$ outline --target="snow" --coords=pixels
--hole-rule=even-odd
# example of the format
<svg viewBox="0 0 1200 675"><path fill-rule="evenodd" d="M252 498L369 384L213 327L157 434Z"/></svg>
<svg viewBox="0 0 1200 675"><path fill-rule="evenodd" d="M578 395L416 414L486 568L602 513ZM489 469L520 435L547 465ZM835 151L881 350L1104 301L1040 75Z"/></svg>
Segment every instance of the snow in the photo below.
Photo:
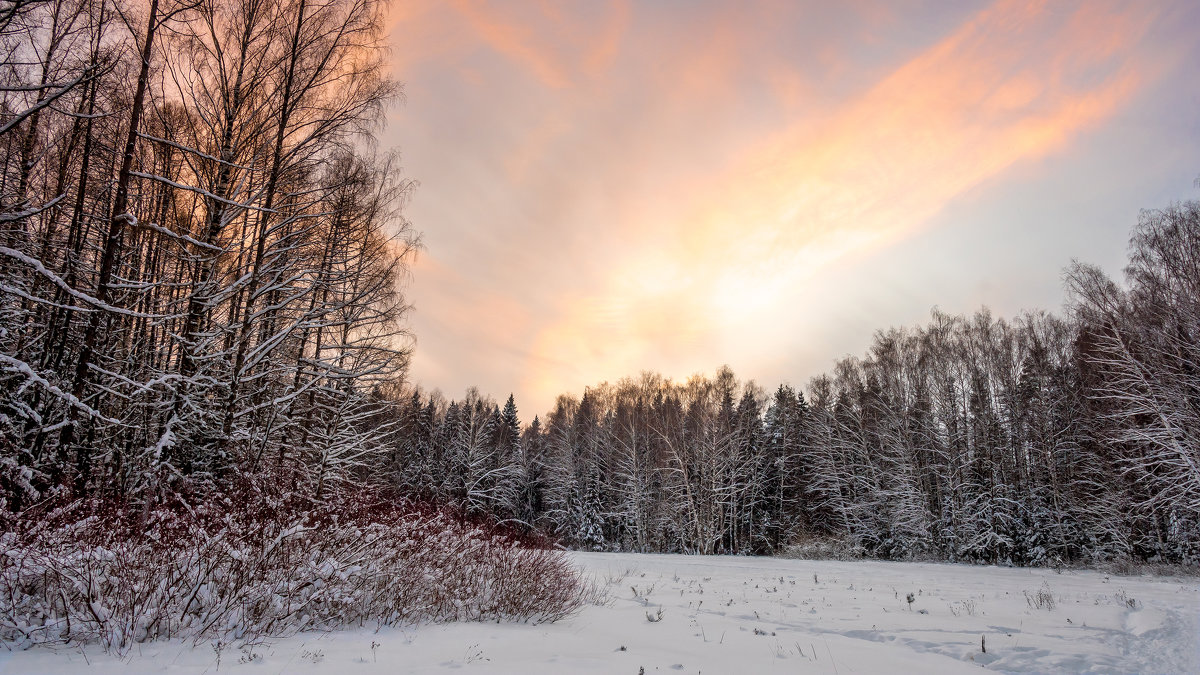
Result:
<svg viewBox="0 0 1200 675"><path fill-rule="evenodd" d="M554 625L466 623L378 629L365 627L330 633L309 633L249 646L152 642L140 645L124 658L105 654L98 647L42 648L0 654L0 673L310 673L321 675L466 672L493 673L689 673L974 673L980 671L1054 673L1200 673L1200 578L1109 576L1099 572L911 563L812 561L761 558L626 554L571 553L573 560L607 592L606 600Z"/></svg>

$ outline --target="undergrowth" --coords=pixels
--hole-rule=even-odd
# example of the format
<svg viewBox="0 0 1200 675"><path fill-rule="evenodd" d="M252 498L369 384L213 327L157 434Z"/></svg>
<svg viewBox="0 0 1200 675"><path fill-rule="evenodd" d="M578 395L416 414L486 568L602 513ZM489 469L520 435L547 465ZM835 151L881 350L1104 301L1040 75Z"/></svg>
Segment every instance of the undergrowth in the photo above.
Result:
<svg viewBox="0 0 1200 675"><path fill-rule="evenodd" d="M68 501L42 513L6 518L0 538L0 642L12 649L43 643L98 643L119 653L140 642L159 638L247 640L280 636L302 630L447 621L557 621L577 611L596 591L571 566L566 556L546 541L465 518L459 513L358 493L328 504L271 496L251 485L241 495L212 498L196 505L177 499L147 507L92 500Z"/></svg>

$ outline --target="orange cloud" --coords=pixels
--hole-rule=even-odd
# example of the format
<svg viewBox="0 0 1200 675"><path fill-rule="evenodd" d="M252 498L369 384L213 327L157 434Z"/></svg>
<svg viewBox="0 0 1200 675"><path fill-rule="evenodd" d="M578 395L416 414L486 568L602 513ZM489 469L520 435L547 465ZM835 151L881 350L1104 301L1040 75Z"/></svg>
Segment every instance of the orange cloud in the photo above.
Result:
<svg viewBox="0 0 1200 675"><path fill-rule="evenodd" d="M533 351L573 366L556 373L532 373L524 386L545 401L558 391L652 367L678 376L728 360L731 355L786 350L813 299L811 291L822 268L894 241L922 227L946 202L1024 160L1050 154L1112 114L1155 73L1156 63L1133 53L1155 17L1140 6L1122 9L1092 1L1065 14L1057 4L1000 0L827 116L824 125L800 124L771 135L749 148L735 168L702 185L681 186L661 198L692 205L686 216L666 225L674 245L630 250L604 287L563 298L556 319L539 331ZM662 222L630 222L630 230L663 230ZM718 66L699 64L696 72L729 73Z"/></svg>
<svg viewBox="0 0 1200 675"><path fill-rule="evenodd" d="M629 0L619 0L612 3L608 18L604 25L599 31L589 50L583 55L582 62L586 73L592 77L598 77L608 70L617 55L621 40L627 28L630 19L631 9ZM589 31L591 26L584 29Z"/></svg>
<svg viewBox="0 0 1200 675"><path fill-rule="evenodd" d="M484 5L462 0L453 0L453 6L484 41L498 52L528 67L547 86L558 88L568 86L570 78L558 59L552 54L538 48L528 24L506 20L505 13L498 11L488 11Z"/></svg>
<svg viewBox="0 0 1200 675"><path fill-rule="evenodd" d="M423 330L417 336L417 348L414 355L414 369L429 381L451 381L468 373L485 371L504 361L523 362L532 356L524 347L529 344L533 327L529 308L518 298L479 283L470 277L470 271L447 264L428 254L422 254L413 267L414 288L429 287L439 289L441 302L439 306L416 305L415 309L423 320ZM467 380L459 383L453 394L476 382ZM543 367L560 365L542 363Z"/></svg>
<svg viewBox="0 0 1200 675"><path fill-rule="evenodd" d="M550 403L558 392L652 368L677 377L728 361L740 371L802 352L823 359L853 345L822 339L807 321L830 321L843 290L820 287L828 277L862 285L855 298L871 294L854 263L924 228L949 201L1011 176L1027 161L1072 148L1087 130L1102 126L1158 77L1167 49L1146 39L1170 21L1171 8L1093 0L1076 3L1000 0L978 12L874 2L804 3L776 0L741 5L604 2L496 2L401 0L395 10L399 76L411 86L398 137L409 169L423 183L408 214L426 234L429 250L413 274L417 344L413 376L455 394L470 383L501 394L514 384L525 408ZM933 17L938 33L919 34L923 11Z"/></svg>
<svg viewBox="0 0 1200 675"><path fill-rule="evenodd" d="M600 30L588 20L576 20L555 3L542 3L535 12L529 13L530 6L519 8L509 6L498 8L467 0L451 0L451 5L483 42L500 54L528 68L544 86L555 88L564 88L573 85L579 75L598 76L612 63L629 18L630 8L627 0L610 3ZM559 38L563 44L554 44L553 36Z"/></svg>

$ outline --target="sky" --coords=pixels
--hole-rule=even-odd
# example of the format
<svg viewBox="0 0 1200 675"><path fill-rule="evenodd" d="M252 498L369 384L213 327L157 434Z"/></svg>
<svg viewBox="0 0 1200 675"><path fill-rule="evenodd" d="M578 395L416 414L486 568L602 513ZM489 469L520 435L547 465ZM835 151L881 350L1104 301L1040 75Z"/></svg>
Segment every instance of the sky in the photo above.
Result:
<svg viewBox="0 0 1200 675"><path fill-rule="evenodd" d="M1200 39L1200 2L866 1L697 2L396 0L390 16L393 75L404 84L404 102L392 109L380 145L400 151L405 174L419 183L404 213L424 239L407 288L416 341L409 381L456 399L472 386L503 401L512 392L526 420L551 408L556 395L651 370L679 380L726 365L770 390L782 382L801 388L844 355L864 353L876 329L925 323L932 309L968 314L985 305L1002 317L1033 309L1061 310L1063 270L1076 258L1120 275L1137 212L1200 196Z"/></svg>

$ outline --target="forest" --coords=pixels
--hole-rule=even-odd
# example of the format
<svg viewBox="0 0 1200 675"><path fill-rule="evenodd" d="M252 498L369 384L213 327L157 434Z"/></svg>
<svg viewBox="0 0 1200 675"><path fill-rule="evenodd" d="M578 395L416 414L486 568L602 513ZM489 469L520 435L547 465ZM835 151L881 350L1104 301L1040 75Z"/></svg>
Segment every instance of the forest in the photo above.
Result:
<svg viewBox="0 0 1200 675"><path fill-rule="evenodd" d="M399 86L386 76L383 59L383 4L374 0L320 0L220 2L168 1L129 6L107 0L23 0L5 3L0 28L4 51L0 191L4 214L0 247L0 480L7 512L19 512L55 495L147 500L160 493L218 490L229 473L267 471L317 500L347 478L344 467L375 452L388 429L383 390L401 378L410 347L400 320L406 307L400 289L417 239L399 212L409 186L392 157L372 150L372 137Z"/></svg>
<svg viewBox="0 0 1200 675"><path fill-rule="evenodd" d="M413 185L373 140L400 88L384 68L383 4L377 0L157 0L131 5L110 0L6 0L0 7L0 409L0 531L19 532L83 499L140 514L271 497L304 509L335 506L367 493L398 502L433 505L582 549L771 555L806 541L830 541L858 555L1037 565L1129 559L1190 563L1200 560L1200 203L1186 202L1143 213L1134 228L1123 283L1084 263L1067 269L1068 308L1060 315L1034 311L1009 319L934 313L926 326L879 331L863 357L842 359L802 388L741 382L729 368L678 382L649 372L559 398L552 410L524 425L512 396L504 405L474 390L458 401L425 392L404 377L413 342L406 331L404 283L420 240L402 212Z"/></svg>
<svg viewBox="0 0 1200 675"><path fill-rule="evenodd" d="M461 620L552 621L576 612L589 589L559 552L532 539L405 496L388 487L386 461L396 425L395 402L412 347L403 320L407 306L402 290L418 238L400 212L412 185L399 170L397 156L376 150L374 136L401 90L385 69L385 4L377 0L6 0L0 4L0 412L0 643L10 650L44 643L97 644L118 654L153 639L211 639L215 645L368 621L392 625Z"/></svg>
<svg viewBox="0 0 1200 675"><path fill-rule="evenodd" d="M923 559L1027 565L1057 565L1131 559L1196 564L1200 550L1200 203L1192 202L1143 213L1133 235L1125 289L1094 267L1077 263L1065 274L1070 300L1066 316L1031 311L1007 322L982 309L971 317L934 312L925 327L878 331L864 357L843 359L801 391L784 384L771 393L752 382L740 383L729 367L677 383L651 372L590 388L579 398L561 395L550 413L522 429L512 397L502 408L474 391L450 403L415 393L399 411L395 443L395 477L404 490L501 518L515 518L583 550L747 554L779 554L795 543L828 541L844 553L891 559Z"/></svg>

